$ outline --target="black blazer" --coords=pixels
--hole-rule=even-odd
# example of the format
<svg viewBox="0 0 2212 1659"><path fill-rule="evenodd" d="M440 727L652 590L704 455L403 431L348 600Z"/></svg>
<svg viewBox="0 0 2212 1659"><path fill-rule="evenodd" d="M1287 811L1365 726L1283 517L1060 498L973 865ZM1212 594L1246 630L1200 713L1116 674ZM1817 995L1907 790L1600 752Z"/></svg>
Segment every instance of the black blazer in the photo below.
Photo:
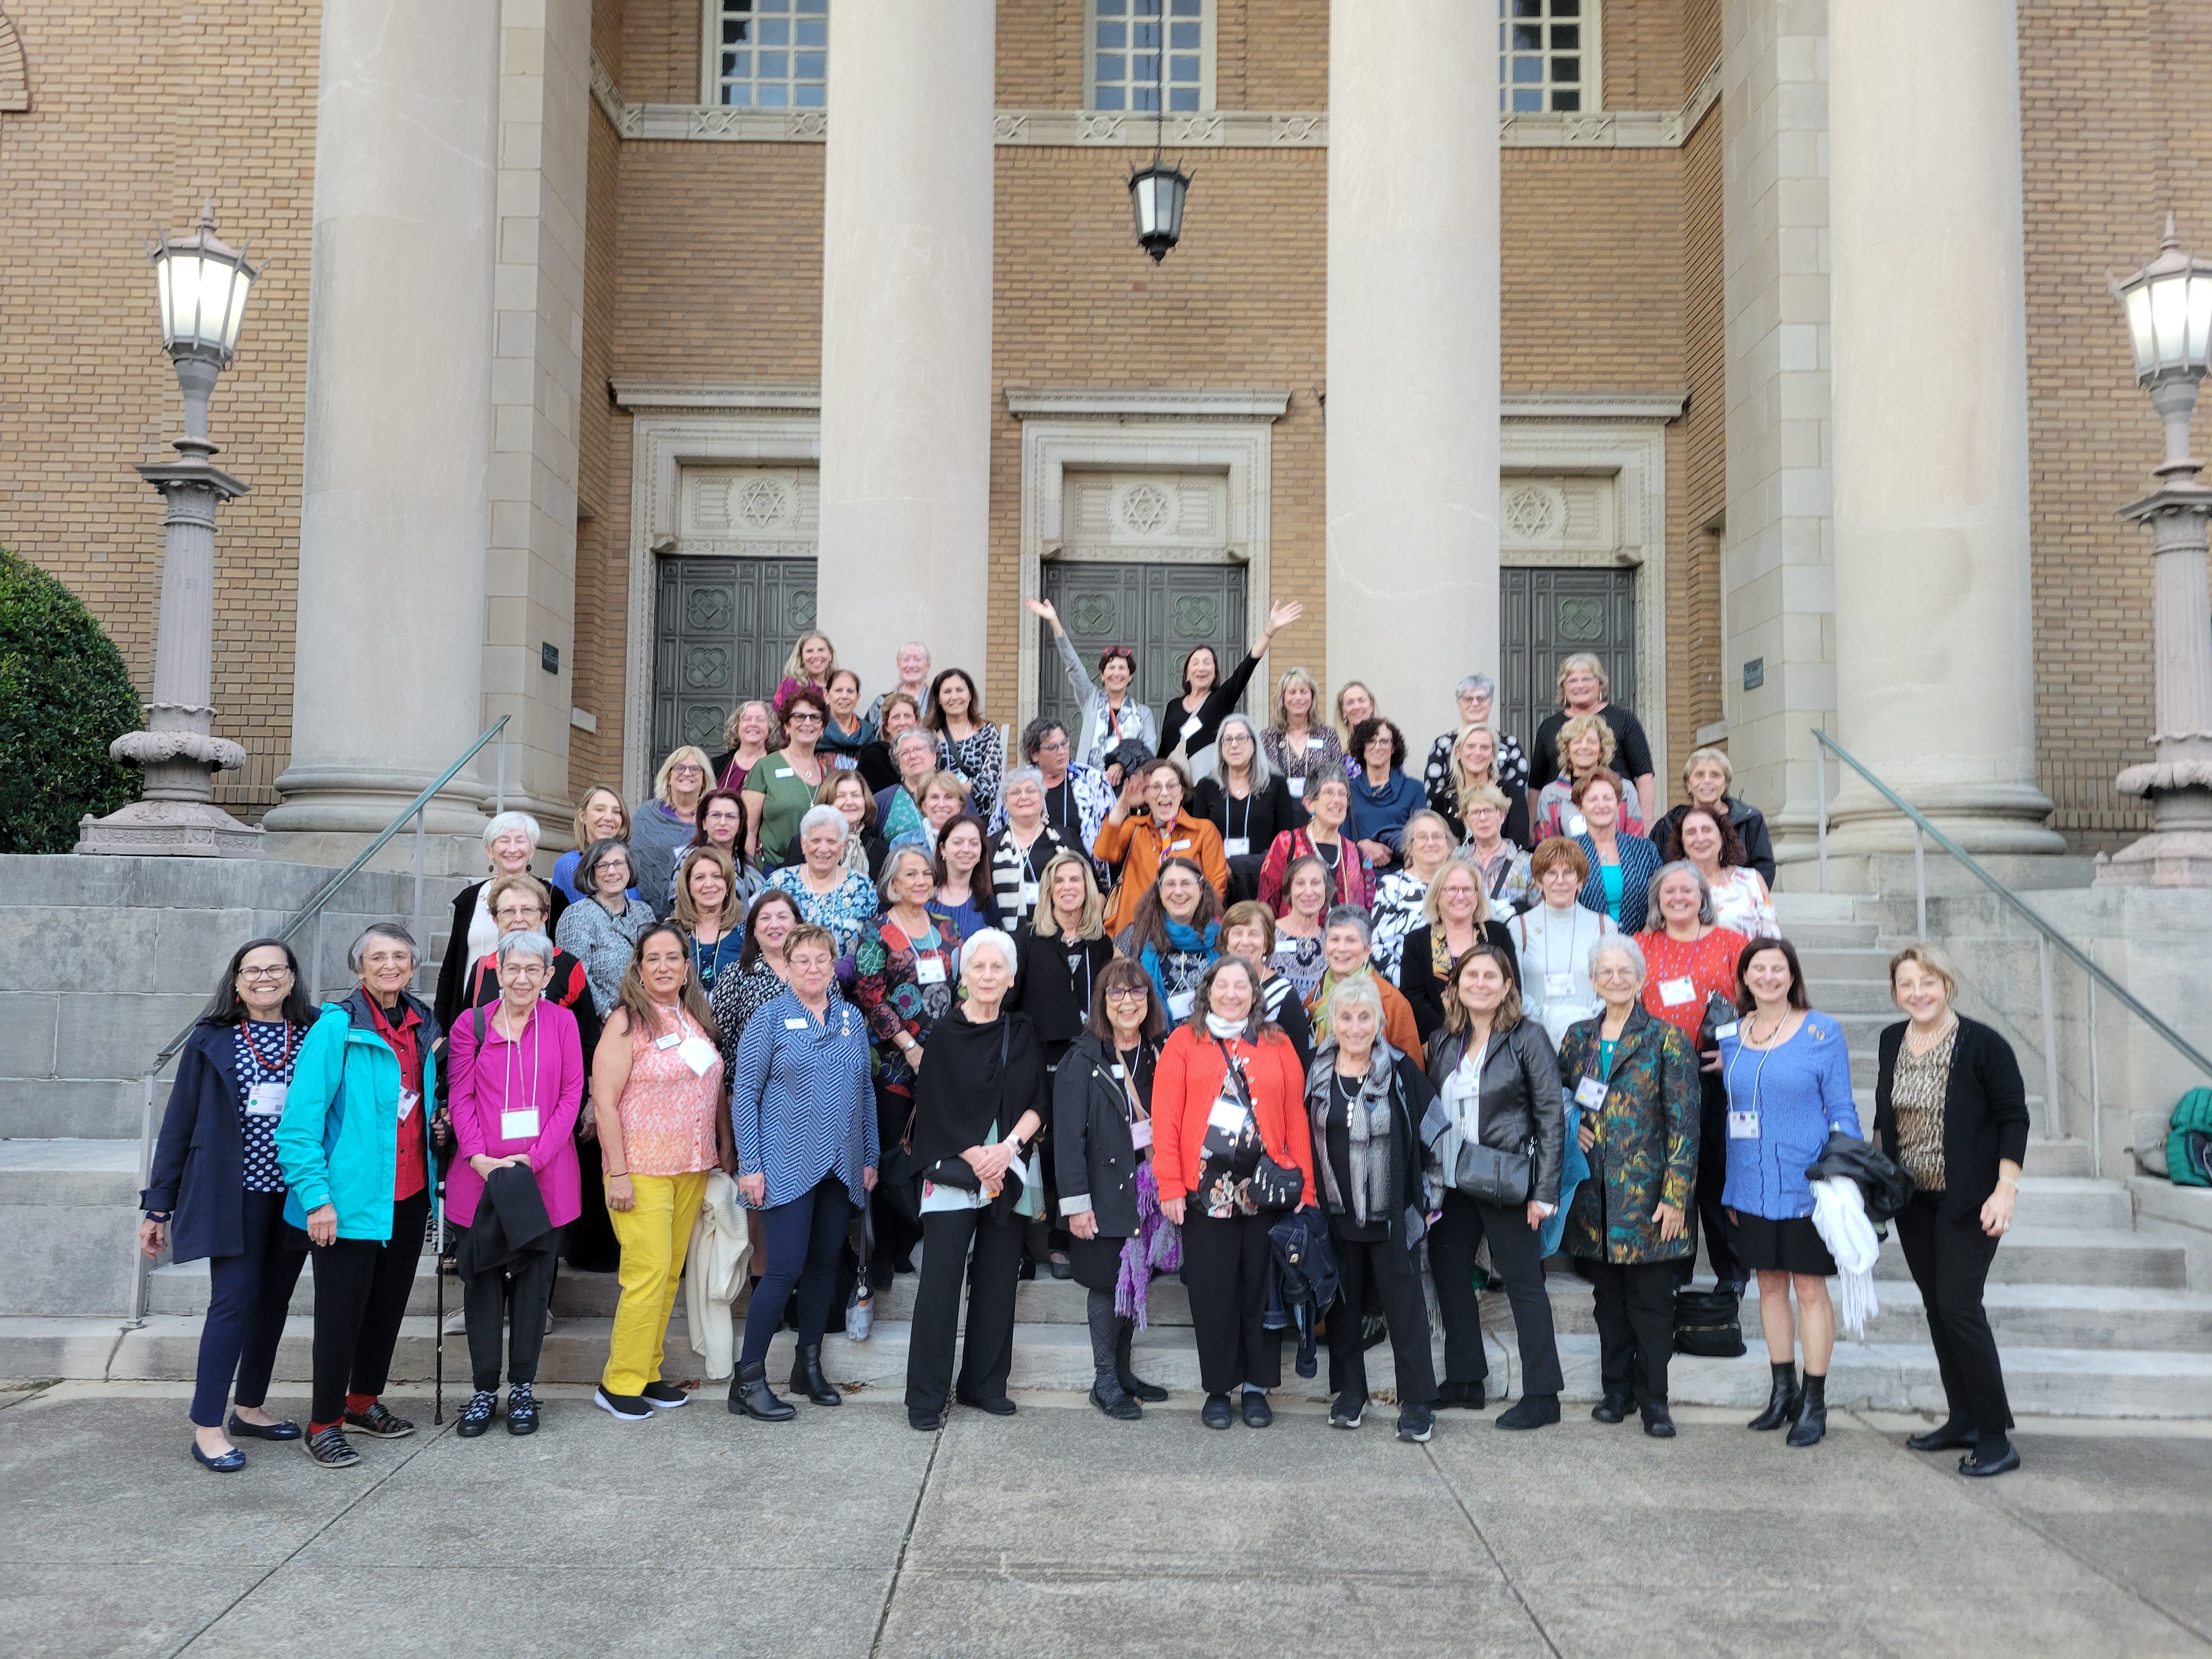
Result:
<svg viewBox="0 0 2212 1659"><path fill-rule="evenodd" d="M1443 982L1435 974L1432 963L1432 928L1425 924L1408 934L1401 959L1397 985L1412 1008L1420 1037L1425 1044L1443 1025ZM1481 924L1480 932L1485 942L1501 947L1506 953L1509 981L1519 989L1518 956L1505 923L1493 918Z"/></svg>
<svg viewBox="0 0 2212 1659"><path fill-rule="evenodd" d="M1559 1202L1566 1107L1556 1054L1540 1022L1526 1016L1486 1053L1481 1068L1479 1113L1480 1144L1504 1151L1517 1151L1533 1142L1531 1198L1553 1206ZM1427 1078L1440 1097L1464 1054L1465 1037L1441 1030L1426 1043Z"/></svg>
<svg viewBox="0 0 2212 1659"><path fill-rule="evenodd" d="M1295 984L1284 975L1273 975L1262 988L1261 999L1269 1020L1289 1039L1297 1055L1302 1075L1310 1070L1314 1056L1314 1036L1311 1020L1296 991Z"/></svg>
<svg viewBox="0 0 2212 1659"><path fill-rule="evenodd" d="M1265 856L1278 833L1305 826L1309 817L1298 801L1291 796L1285 778L1273 775L1266 788L1248 797L1245 801L1232 803L1224 787L1210 778L1199 781L1194 789L1191 809L1194 816L1210 820L1226 839L1234 829L1243 830L1249 843L1247 853L1255 858Z"/></svg>
<svg viewBox="0 0 2212 1659"><path fill-rule="evenodd" d="M1016 934L1017 977L1006 1006L1029 1017L1049 1060L1058 1055L1084 1029L1091 1013L1084 990L1114 957L1113 942L1105 938L1071 942L1063 937L1039 937L1032 924L1024 924ZM1088 961L1088 975L1071 971L1067 959L1079 950Z"/></svg>
<svg viewBox="0 0 2212 1659"><path fill-rule="evenodd" d="M472 960L468 950L469 933L478 906L490 882L489 877L465 888L454 898L446 952L439 971L433 1006L441 1032L451 1030L453 1018L467 1005L465 981ZM548 939L552 939L557 921L569 902L565 894L545 878L538 878L548 889L551 906L544 930Z"/></svg>
<svg viewBox="0 0 2212 1659"><path fill-rule="evenodd" d="M1943 1146L1947 1188L1939 1214L1947 1221L1978 1212L1996 1184L2000 1160L2023 1164L2030 1126L2022 1076L2011 1045L1989 1025L1960 1016L1946 1092ZM1908 1023L1900 1021L1884 1029L1879 1038L1875 1126L1876 1141L1892 1159L1898 1156L1898 1127L1893 1097L1896 1067Z"/></svg>
<svg viewBox="0 0 2212 1659"><path fill-rule="evenodd" d="M1133 1144L1129 1109L1121 1080L1112 1071L1121 1062L1111 1044L1087 1030L1074 1039L1055 1073L1051 1139L1058 1191L1064 1200L1087 1195L1102 1238L1124 1239L1135 1235L1139 1224L1133 1179L1139 1158ZM1139 1099L1149 1110L1159 1044L1149 1041L1142 1045L1133 1084Z"/></svg>
<svg viewBox="0 0 2212 1659"><path fill-rule="evenodd" d="M153 1158L149 1185L140 1195L142 1210L172 1212L169 1242L173 1261L242 1254L245 1250L243 1146L239 1121L243 1099L235 1054L235 1026L203 1024L193 1031L181 1051ZM300 1234L300 1249L306 1249L305 1234Z"/></svg>

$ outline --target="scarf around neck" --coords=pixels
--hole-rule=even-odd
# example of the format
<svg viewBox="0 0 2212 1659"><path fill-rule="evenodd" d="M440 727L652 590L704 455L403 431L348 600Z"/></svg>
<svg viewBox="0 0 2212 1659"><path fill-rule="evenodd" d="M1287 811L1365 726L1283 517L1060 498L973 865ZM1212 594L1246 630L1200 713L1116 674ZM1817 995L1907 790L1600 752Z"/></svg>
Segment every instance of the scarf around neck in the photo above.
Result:
<svg viewBox="0 0 2212 1659"><path fill-rule="evenodd" d="M1391 1216L1391 1095L1395 1051L1378 1036L1356 1097L1347 1103L1349 1194L1340 1191L1334 1166L1324 1150L1316 1158L1329 1212L1341 1215L1349 1208L1356 1223L1362 1225ZM1316 1054L1309 1081L1308 1097L1315 1147L1326 1149L1328 1120L1337 1084L1337 1045L1331 1036Z"/></svg>
<svg viewBox="0 0 2212 1659"><path fill-rule="evenodd" d="M1209 922L1203 933L1164 917L1164 923L1172 954L1185 956L1200 955L1209 960L1213 957L1219 931L1218 922ZM1171 993L1166 982L1161 953L1152 943L1146 941L1140 953L1140 961L1164 1009Z"/></svg>

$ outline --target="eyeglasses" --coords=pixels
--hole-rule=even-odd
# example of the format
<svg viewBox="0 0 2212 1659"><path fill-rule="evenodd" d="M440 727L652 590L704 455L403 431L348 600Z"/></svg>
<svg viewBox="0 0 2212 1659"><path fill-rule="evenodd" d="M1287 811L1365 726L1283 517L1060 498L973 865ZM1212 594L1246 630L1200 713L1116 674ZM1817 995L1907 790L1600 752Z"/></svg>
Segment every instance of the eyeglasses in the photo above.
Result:
<svg viewBox="0 0 2212 1659"><path fill-rule="evenodd" d="M1064 737L1057 739L1046 741L1038 745L1037 753L1066 753L1070 746L1068 740Z"/></svg>
<svg viewBox="0 0 2212 1659"><path fill-rule="evenodd" d="M670 777L687 775L702 775L704 769L694 763L683 763L672 768L670 771Z"/></svg>
<svg viewBox="0 0 2212 1659"><path fill-rule="evenodd" d="M1145 988L1134 987L1108 988L1103 994L1104 1000L1109 1002L1127 1001L1142 1001L1147 998L1148 993Z"/></svg>
<svg viewBox="0 0 2212 1659"><path fill-rule="evenodd" d="M543 917L544 910L536 905L522 906L500 906L494 913L495 920L504 922Z"/></svg>
<svg viewBox="0 0 2212 1659"><path fill-rule="evenodd" d="M817 725L823 724L823 716L810 711L798 711L787 715L785 720L786 726Z"/></svg>
<svg viewBox="0 0 2212 1659"><path fill-rule="evenodd" d="M243 980L255 981L275 981L291 977L293 972L288 965L261 968L241 968L237 977Z"/></svg>

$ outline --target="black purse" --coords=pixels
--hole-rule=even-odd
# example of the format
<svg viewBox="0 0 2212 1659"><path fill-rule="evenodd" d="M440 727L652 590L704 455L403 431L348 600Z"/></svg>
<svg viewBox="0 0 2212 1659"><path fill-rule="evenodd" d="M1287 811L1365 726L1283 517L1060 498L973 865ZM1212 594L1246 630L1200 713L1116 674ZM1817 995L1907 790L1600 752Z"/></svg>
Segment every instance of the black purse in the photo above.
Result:
<svg viewBox="0 0 2212 1659"><path fill-rule="evenodd" d="M1673 1346L1676 1352L1697 1356L1728 1358L1742 1356L1747 1350L1742 1331L1740 1301L1736 1293L1717 1289L1703 1291L1683 1289L1676 1291L1674 1304Z"/></svg>
<svg viewBox="0 0 2212 1659"><path fill-rule="evenodd" d="M1519 1150L1498 1149L1462 1137L1450 1174L1451 1186L1463 1195L1480 1202L1507 1209L1528 1203L1533 1185L1533 1157L1535 1143L1534 1136Z"/></svg>
<svg viewBox="0 0 2212 1659"><path fill-rule="evenodd" d="M1274 1159L1260 1135L1256 1111L1227 1045L1216 1038L1224 1058L1225 1073L1240 1102L1252 1119L1255 1134L1261 1139L1261 1150L1247 1186L1255 1208L1263 1214L1294 1210L1304 1198L1305 1183L1304 1171L1294 1164L1285 1164Z"/></svg>

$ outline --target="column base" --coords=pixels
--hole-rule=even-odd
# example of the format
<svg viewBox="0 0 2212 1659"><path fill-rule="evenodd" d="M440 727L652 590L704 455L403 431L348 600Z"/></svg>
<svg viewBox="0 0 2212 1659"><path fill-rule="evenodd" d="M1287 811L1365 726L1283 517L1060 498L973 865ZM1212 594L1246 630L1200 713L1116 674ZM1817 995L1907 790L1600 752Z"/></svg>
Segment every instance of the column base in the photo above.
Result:
<svg viewBox="0 0 2212 1659"><path fill-rule="evenodd" d="M2093 884L2098 886L2139 886L2212 888L2212 830L2174 830L2153 832L2112 855L2100 855Z"/></svg>
<svg viewBox="0 0 2212 1659"><path fill-rule="evenodd" d="M2062 854L2067 850L2063 837L2043 822L2053 811L2052 802L2031 783L1953 785L1922 790L1889 781L1930 823L1971 855ZM1851 776L1830 807L1827 842L1830 858L1912 853L1915 844L1915 825L1871 789ZM1928 852L1934 856L1941 850L1930 842Z"/></svg>
<svg viewBox="0 0 2212 1659"><path fill-rule="evenodd" d="M261 829L242 823L210 803L170 800L141 800L101 819L88 816L80 822L80 840L73 850L78 854L221 858L258 860L267 856L266 837Z"/></svg>

